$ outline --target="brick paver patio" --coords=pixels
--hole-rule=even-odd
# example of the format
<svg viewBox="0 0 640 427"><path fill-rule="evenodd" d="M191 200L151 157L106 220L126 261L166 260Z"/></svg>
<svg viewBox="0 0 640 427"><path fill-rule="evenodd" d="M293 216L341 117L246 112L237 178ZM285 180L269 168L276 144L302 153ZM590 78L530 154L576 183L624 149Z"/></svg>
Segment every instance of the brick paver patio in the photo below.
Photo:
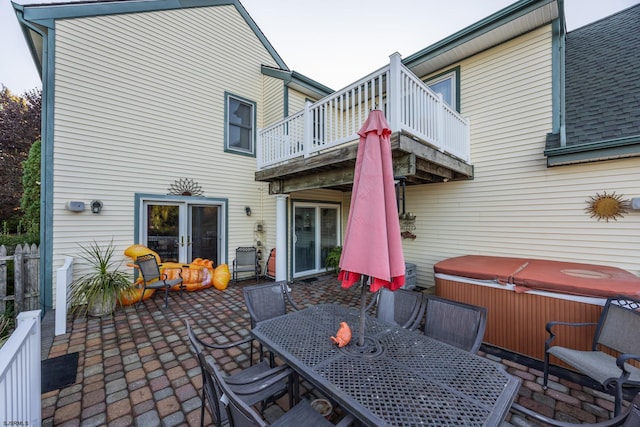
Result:
<svg viewBox="0 0 640 427"><path fill-rule="evenodd" d="M101 318L80 318L69 320L66 334L54 338L48 358L79 351L79 362L75 384L42 395L43 426L200 426L200 394L202 382L199 366L190 350L184 322L188 318L199 335L209 334L220 342L247 337L250 333L250 321L243 301L242 288L256 282L246 281L231 285L223 292L213 288L184 294L170 293L169 308L164 308L161 297L145 301L141 307L118 308L114 315ZM609 418L614 405L612 396L570 381L553 377L549 389L543 390L540 370L507 356L480 352L485 356L503 364L513 374L523 379L518 402L545 415L572 422L596 422ZM357 287L343 290L333 275L325 275L314 281L291 283L292 295L298 305L304 307L324 302L331 302L358 307L360 292ZM248 364L249 352L247 346L242 350L219 351L212 354L227 373ZM524 426L537 425L514 414L505 425ZM266 413L275 415L280 410L276 405ZM205 425L212 420L205 410ZM283 406L287 399L281 399Z"/></svg>

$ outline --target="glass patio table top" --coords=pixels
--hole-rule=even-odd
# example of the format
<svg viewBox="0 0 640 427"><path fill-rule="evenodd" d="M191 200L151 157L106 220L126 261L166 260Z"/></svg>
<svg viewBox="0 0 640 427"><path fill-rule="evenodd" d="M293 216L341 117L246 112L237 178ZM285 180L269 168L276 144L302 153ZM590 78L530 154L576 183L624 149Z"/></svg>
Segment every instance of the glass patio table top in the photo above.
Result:
<svg viewBox="0 0 640 427"><path fill-rule="evenodd" d="M359 311L336 304L323 304L261 322L251 331L255 338L279 355L282 359L322 393L333 399L347 411L369 426L499 426L504 419L518 392L520 380L506 372L501 365L430 338L420 333L391 325L369 316L366 320L364 348L358 347L356 335ZM354 333L351 343L340 349L328 338L336 333L342 321L347 322Z"/></svg>

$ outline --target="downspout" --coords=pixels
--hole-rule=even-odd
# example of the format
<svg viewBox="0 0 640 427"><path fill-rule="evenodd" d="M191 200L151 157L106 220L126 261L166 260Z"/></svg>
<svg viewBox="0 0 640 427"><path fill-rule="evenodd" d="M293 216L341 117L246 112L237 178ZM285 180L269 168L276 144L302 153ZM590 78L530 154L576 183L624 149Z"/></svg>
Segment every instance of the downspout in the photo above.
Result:
<svg viewBox="0 0 640 427"><path fill-rule="evenodd" d="M556 63L552 72L553 79L554 125L553 124L554 132L559 132L560 142L560 147L566 147L566 121L565 98L565 67L566 45L566 29L564 9L564 0L557 0L559 11L558 18L552 22L553 34L553 54L552 63ZM557 116L557 124L555 122Z"/></svg>
<svg viewBox="0 0 640 427"><path fill-rule="evenodd" d="M41 135L41 156L40 221L40 304L43 317L49 309L53 309L53 291L52 282L53 272L52 263L53 245L52 232L53 220L52 216L53 174L52 168L53 162L53 110L54 88L52 84L54 70L53 61L49 56L49 52L53 52L53 29L32 24L24 19L23 6L12 3L18 20L24 28L28 28L42 36L42 57L39 70L42 86ZM33 44L27 32L24 32L33 56L35 57Z"/></svg>

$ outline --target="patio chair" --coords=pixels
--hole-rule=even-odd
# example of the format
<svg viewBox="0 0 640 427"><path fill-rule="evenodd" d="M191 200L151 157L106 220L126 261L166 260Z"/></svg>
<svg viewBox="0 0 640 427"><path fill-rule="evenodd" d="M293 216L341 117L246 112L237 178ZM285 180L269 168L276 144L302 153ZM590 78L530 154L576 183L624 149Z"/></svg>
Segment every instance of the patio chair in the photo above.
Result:
<svg viewBox="0 0 640 427"><path fill-rule="evenodd" d="M183 280L180 273L178 273L178 277L174 279L167 279L167 275L160 272L160 267L154 254L147 254L136 257L135 263L139 269L143 280L143 290L141 295L144 296L147 289L152 289L159 290L164 289L165 293L164 297L165 307L168 307L168 293L170 289L177 285L180 285L180 294L182 297L183 284ZM142 304L144 298L141 298L138 305Z"/></svg>
<svg viewBox="0 0 640 427"><path fill-rule="evenodd" d="M232 264L232 279L235 283L238 279L238 273L250 273L256 277L256 283L258 283L260 272L260 268L258 260L257 251L256 247L238 247L236 250L236 256Z"/></svg>
<svg viewBox="0 0 640 427"><path fill-rule="evenodd" d="M418 327L424 315L425 309L425 301L422 293L400 289L395 291L392 291L386 288L382 288L377 296L377 303L376 314L377 318L397 325L407 329L414 330Z"/></svg>
<svg viewBox="0 0 640 427"><path fill-rule="evenodd" d="M425 335L472 353L477 353L482 343L486 327L487 308L450 300L432 295L424 295L426 303L426 310L425 323L423 329Z"/></svg>
<svg viewBox="0 0 640 427"><path fill-rule="evenodd" d="M284 365L272 369L265 361L255 365L252 364L248 367L230 376L224 378L245 404L252 406L261 403L272 402L289 392L289 403L293 406L294 398L292 376L292 370ZM220 409L220 399L222 395L212 379L207 367L206 357L211 357L204 354L204 348L223 350L229 349L247 343L251 344L253 339L249 338L225 344L214 344L206 343L196 336L190 326L189 321L185 320L188 336L193 350L198 360L202 374L201 417L201 426L204 426L204 411L207 402L215 425L221 427L227 420L227 412Z"/></svg>
<svg viewBox="0 0 640 427"><path fill-rule="evenodd" d="M287 313L287 301L294 312L299 309L292 299L290 293L290 289L286 281L279 281L277 282L270 282L256 285L248 286L243 289L245 304L249 313L251 322L251 327L254 328L258 322L276 317ZM264 348L260 343L260 361L262 361L264 356ZM273 353L270 353L270 363L273 367L275 362ZM250 354L253 358L253 347Z"/></svg>
<svg viewBox="0 0 640 427"><path fill-rule="evenodd" d="M640 387L640 369L626 362L631 361L640 361L640 300L622 296L607 299L600 317L597 323L574 323L554 321L547 323L546 327L549 337L545 342L544 374L543 387L547 388L550 360L550 355L554 356L602 385L604 389L613 387L615 394L614 415L620 415L623 393L623 387ZM596 326L591 349L586 351L566 348L561 346L551 346L556 335L552 328L559 325L575 327ZM604 347L613 350L621 354L616 357L603 351Z"/></svg>
<svg viewBox="0 0 640 427"><path fill-rule="evenodd" d="M205 368L208 376L214 381L221 391L224 397L224 401L222 403L225 408L228 418L234 427L256 426L261 427L275 426L284 427L333 427L334 425L315 410L312 407L308 401L304 399L288 410L274 422L270 424L265 421L233 388L226 378L220 372L211 356L207 356ZM354 419L352 415L346 415L337 426L344 427L351 425Z"/></svg>
<svg viewBox="0 0 640 427"><path fill-rule="evenodd" d="M626 427L640 427L640 394L637 394L628 408L622 413L609 420L593 424L586 424L580 423L578 424L565 422L552 419L545 416L516 403L512 404L511 410L514 412L519 413L550 426L561 427L591 426L596 427L615 427L619 426Z"/></svg>

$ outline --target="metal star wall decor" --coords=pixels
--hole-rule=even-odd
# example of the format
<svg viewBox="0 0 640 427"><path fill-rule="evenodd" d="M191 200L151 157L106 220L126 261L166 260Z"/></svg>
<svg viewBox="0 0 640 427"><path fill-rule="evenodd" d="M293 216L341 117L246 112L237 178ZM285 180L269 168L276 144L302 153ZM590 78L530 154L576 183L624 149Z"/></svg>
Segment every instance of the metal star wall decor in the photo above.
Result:
<svg viewBox="0 0 640 427"><path fill-rule="evenodd" d="M606 191L602 194L596 193L596 195L591 197L587 202L588 206L585 211L590 214L592 218L595 217L599 220L603 219L607 222L611 219L617 221L618 217L622 218L626 214L630 204L630 200L624 199L623 195L618 195L613 192L609 195Z"/></svg>
<svg viewBox="0 0 640 427"><path fill-rule="evenodd" d="M169 194L175 195L190 196L203 196L203 191L199 184L192 179L188 178L180 178L180 179L171 184L169 188L168 187Z"/></svg>

